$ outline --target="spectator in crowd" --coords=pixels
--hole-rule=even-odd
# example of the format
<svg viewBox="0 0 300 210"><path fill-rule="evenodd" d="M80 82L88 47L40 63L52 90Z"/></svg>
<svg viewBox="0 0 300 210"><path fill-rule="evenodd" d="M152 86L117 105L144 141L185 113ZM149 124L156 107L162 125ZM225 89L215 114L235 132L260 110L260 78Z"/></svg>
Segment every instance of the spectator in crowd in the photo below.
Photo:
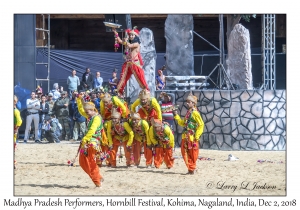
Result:
<svg viewBox="0 0 300 210"><path fill-rule="evenodd" d="M173 110L174 105L171 100L171 96L165 92L161 92L160 97L162 101L161 106L162 117L162 121L166 122L170 124L170 125L172 129L174 125L174 121Z"/></svg>
<svg viewBox="0 0 300 210"><path fill-rule="evenodd" d="M78 109L77 103L75 103L74 106L74 112L73 117L74 123L73 134L73 138L76 142L79 138L79 134L78 129L83 135L84 137L86 130L86 121L85 117L83 117L80 113Z"/></svg>
<svg viewBox="0 0 300 210"><path fill-rule="evenodd" d="M42 93L40 89L36 90L36 99L40 100L38 101L41 102L41 99Z"/></svg>
<svg viewBox="0 0 300 210"><path fill-rule="evenodd" d="M49 110L48 114L51 115L52 113L53 105L54 107L53 94L52 93L48 93L47 102L49 106Z"/></svg>
<svg viewBox="0 0 300 210"><path fill-rule="evenodd" d="M24 139L24 143L27 143L28 138L32 121L34 121L34 126L35 130L34 135L35 133L35 141L36 143L40 143L40 141L38 138L39 119L39 115L40 103L38 99L36 99L36 96L35 91L32 91L31 94L31 98L26 100L27 111L26 114L26 125Z"/></svg>
<svg viewBox="0 0 300 210"><path fill-rule="evenodd" d="M41 91L39 92L43 93L43 91L41 87L41 86L38 85L36 89L36 92Z"/></svg>
<svg viewBox="0 0 300 210"><path fill-rule="evenodd" d="M97 96L97 92L93 91L92 93L91 91L91 103L92 101L95 105L95 106L99 113L100 113L100 100Z"/></svg>
<svg viewBox="0 0 300 210"><path fill-rule="evenodd" d="M58 120L57 120L55 115L53 114L51 115L46 117L45 120L45 138L51 143L60 143L60 141L59 139L61 135L61 132L58 124Z"/></svg>
<svg viewBox="0 0 300 210"><path fill-rule="evenodd" d="M43 95L42 94L41 99L39 113L39 130L38 135L39 139L42 139L43 130L42 127L45 117L47 117L49 112L49 105L50 104L46 103L46 97L47 96Z"/></svg>
<svg viewBox="0 0 300 210"><path fill-rule="evenodd" d="M94 89L100 89L98 88L102 87L103 79L100 75L100 74L99 70L97 73L96 71L96 78L94 80Z"/></svg>
<svg viewBox="0 0 300 210"><path fill-rule="evenodd" d="M114 94L115 93L115 89L117 88L118 81L116 69L115 69L112 74L112 78L109 79L110 91L108 91L112 93L110 94Z"/></svg>
<svg viewBox="0 0 300 210"><path fill-rule="evenodd" d="M77 90L76 90L72 92L72 96L70 100L68 108L69 108L69 112L70 124L70 137L72 140L74 136L73 135L74 124L75 122L73 118L76 107L76 95L78 94Z"/></svg>
<svg viewBox="0 0 300 210"><path fill-rule="evenodd" d="M58 83L54 83L53 85L53 89L50 91L53 95L53 99L51 100L56 101L59 97L60 99L61 95L59 91L59 88Z"/></svg>
<svg viewBox="0 0 300 210"><path fill-rule="evenodd" d="M156 90L160 90L165 89L165 74L164 76L163 72L166 68L164 65L162 68L158 70L158 76L157 74L155 82L156 86Z"/></svg>
<svg viewBox="0 0 300 210"><path fill-rule="evenodd" d="M76 70L73 69L72 71L72 75L70 76L68 76L67 81L67 82L69 93L70 98L72 96L72 92L75 90L77 90L79 85L80 85L80 80L78 76L76 76Z"/></svg>
<svg viewBox="0 0 300 210"><path fill-rule="evenodd" d="M70 130L69 121L70 123L69 116L69 107L68 109L69 103L69 98L67 97L67 93L68 92L64 91L61 93L61 97L55 101L55 103L53 107L53 112L57 117L58 120L62 126L62 134L61 138L67 140L69 140L70 134Z"/></svg>
<svg viewBox="0 0 300 210"><path fill-rule="evenodd" d="M87 90L92 90L93 86L94 78L93 80L93 75L91 73L89 68L86 68L86 72L82 75L82 89L86 91Z"/></svg>

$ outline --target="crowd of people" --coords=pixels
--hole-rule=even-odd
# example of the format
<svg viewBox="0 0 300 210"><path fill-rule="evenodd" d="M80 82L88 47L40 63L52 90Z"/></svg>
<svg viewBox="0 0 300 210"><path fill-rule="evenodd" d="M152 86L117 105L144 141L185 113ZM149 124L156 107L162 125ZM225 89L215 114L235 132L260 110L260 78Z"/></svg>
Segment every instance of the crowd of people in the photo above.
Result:
<svg viewBox="0 0 300 210"><path fill-rule="evenodd" d="M189 174L194 174L199 151L199 140L204 128L204 124L196 105L197 97L191 94L186 99L188 111L184 118L179 117L170 94L164 92L160 94L159 99L152 96L147 85L142 67L143 63L139 51L139 31L135 28L127 31L129 39L121 40L114 29L115 41L125 46L126 60L122 67L121 78L117 78L116 71L113 72L113 76L109 83L110 89L105 91L102 87L103 80L100 76L100 72L96 72L96 77L92 76L88 67L80 80L76 75L76 70L72 70L72 75L67 78L68 92L60 89L57 83L53 84L53 89L45 96L39 86L36 91L32 91L31 96L26 102L27 108L26 125L24 143L28 140L30 127L34 121L35 143L41 143L43 139L53 143L58 143L63 140L70 141L81 141L78 149L79 163L82 168L90 177L97 187L101 186L103 178L99 172L104 163L107 167L117 168L117 153L119 148L123 148L127 167L140 167L141 153L146 157L145 165L149 168L160 168L164 162L168 170L174 166L173 150L175 146L173 127L174 120L184 128L182 135L181 152ZM124 95L124 88L131 74L135 76L141 88L137 99L131 105L126 101ZM14 109L17 110L17 103L14 99ZM16 120L15 126L20 126L20 122ZM159 89L163 89L164 85L158 84Z"/></svg>

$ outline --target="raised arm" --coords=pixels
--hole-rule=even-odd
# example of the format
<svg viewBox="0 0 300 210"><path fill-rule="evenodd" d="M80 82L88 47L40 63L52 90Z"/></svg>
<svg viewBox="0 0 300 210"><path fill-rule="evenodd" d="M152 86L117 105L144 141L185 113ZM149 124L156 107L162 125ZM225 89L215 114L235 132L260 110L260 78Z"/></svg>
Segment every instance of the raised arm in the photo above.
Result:
<svg viewBox="0 0 300 210"><path fill-rule="evenodd" d="M131 106L131 110L132 112L136 112L136 108L139 104L140 106L140 99L139 98L137 99L136 100Z"/></svg>
<svg viewBox="0 0 300 210"><path fill-rule="evenodd" d="M122 111L122 117L124 118L128 117L126 115L126 108L124 104L124 103L121 102L119 98L118 100L118 97L113 96L112 99L113 102L118 108L119 106Z"/></svg>
<svg viewBox="0 0 300 210"><path fill-rule="evenodd" d="M77 105L79 113L87 119L88 117L84 110L83 106L82 99L83 98L80 97L76 98Z"/></svg>
<svg viewBox="0 0 300 210"><path fill-rule="evenodd" d="M159 120L162 120L162 115L160 106L156 99L157 98L152 98L152 101L151 102L154 109L156 110L157 114Z"/></svg>
<svg viewBox="0 0 300 210"><path fill-rule="evenodd" d="M129 140L128 138L127 146L132 146L134 135L134 133L128 122L124 122L124 124L123 124L125 129L129 135Z"/></svg>

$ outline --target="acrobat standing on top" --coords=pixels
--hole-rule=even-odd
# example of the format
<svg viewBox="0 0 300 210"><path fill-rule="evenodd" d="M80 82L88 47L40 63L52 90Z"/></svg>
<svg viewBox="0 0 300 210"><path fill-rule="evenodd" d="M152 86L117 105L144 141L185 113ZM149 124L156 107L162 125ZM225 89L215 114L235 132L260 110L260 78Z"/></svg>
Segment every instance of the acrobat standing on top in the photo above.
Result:
<svg viewBox="0 0 300 210"><path fill-rule="evenodd" d="M133 74L141 88L149 90L148 86L146 82L144 74L144 70L142 69L143 63L142 56L141 58L140 51L140 46L139 31L138 31L135 26L134 29L127 29L126 32L129 36L129 40L128 41L126 37L123 42L118 35L114 27L113 30L117 42L125 46L125 62L122 66L122 70L119 81L117 87L119 93L123 94L123 92L127 82L130 78L132 74Z"/></svg>

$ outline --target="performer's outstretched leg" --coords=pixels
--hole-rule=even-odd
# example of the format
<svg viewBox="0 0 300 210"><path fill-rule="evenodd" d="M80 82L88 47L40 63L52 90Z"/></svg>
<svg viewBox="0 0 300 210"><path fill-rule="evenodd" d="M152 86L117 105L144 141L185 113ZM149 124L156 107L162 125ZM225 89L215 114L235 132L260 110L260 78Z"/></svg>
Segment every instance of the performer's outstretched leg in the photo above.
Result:
<svg viewBox="0 0 300 210"><path fill-rule="evenodd" d="M122 71L120 75L120 79L118 85L117 84L117 89L120 94L123 94L125 86L126 86L127 82L130 78L132 74L131 68L131 64L129 62L125 62L127 63L124 63L122 67Z"/></svg>
<svg viewBox="0 0 300 210"><path fill-rule="evenodd" d="M132 64L132 72L134 75L139 85L140 85L141 89L145 89L149 90L148 86L145 79L144 70L140 67L134 64Z"/></svg>

